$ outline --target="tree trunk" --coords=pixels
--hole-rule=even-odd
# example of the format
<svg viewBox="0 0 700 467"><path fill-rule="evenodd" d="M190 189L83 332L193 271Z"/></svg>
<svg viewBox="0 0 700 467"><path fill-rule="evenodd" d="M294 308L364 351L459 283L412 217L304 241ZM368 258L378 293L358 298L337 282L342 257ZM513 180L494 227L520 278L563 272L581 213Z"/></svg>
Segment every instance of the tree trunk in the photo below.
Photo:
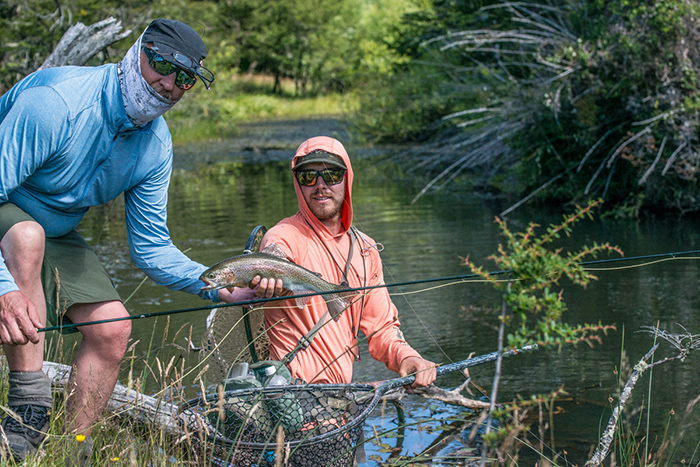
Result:
<svg viewBox="0 0 700 467"><path fill-rule="evenodd" d="M71 65L82 66L93 56L108 46L128 36L132 30L122 31L122 22L111 17L88 26L81 23L73 24L64 34L54 50L46 60L39 68L39 70L58 66Z"/></svg>
<svg viewBox="0 0 700 467"><path fill-rule="evenodd" d="M181 414L177 405L140 393L117 382L116 386L108 403L107 410L116 414L124 414L139 422L154 426L173 436L179 437L185 434L182 426L189 420L185 413ZM44 361L43 370L51 381L53 386L63 387L67 382L72 370L71 366L52 362Z"/></svg>

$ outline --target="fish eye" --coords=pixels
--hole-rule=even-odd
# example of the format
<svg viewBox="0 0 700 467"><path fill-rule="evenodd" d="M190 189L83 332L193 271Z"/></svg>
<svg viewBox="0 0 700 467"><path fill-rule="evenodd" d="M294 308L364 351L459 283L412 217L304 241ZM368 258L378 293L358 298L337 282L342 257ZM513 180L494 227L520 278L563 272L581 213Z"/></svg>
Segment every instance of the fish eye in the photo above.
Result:
<svg viewBox="0 0 700 467"><path fill-rule="evenodd" d="M216 278L216 274L213 272L211 272L205 276L209 279L214 279Z"/></svg>

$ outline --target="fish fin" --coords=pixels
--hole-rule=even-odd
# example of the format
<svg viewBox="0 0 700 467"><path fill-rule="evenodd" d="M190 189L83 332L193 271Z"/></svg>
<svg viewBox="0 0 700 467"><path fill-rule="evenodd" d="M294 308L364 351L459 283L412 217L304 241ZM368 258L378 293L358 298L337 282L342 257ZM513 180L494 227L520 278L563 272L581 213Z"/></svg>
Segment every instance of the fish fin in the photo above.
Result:
<svg viewBox="0 0 700 467"><path fill-rule="evenodd" d="M326 296L326 304L329 312L334 321L338 321L342 312L348 308L351 304L345 298L338 295L332 295L330 296Z"/></svg>
<svg viewBox="0 0 700 467"><path fill-rule="evenodd" d="M297 305L299 309L301 309L305 307L306 305L313 297L309 296L310 297L300 297L295 299Z"/></svg>
<svg viewBox="0 0 700 467"><path fill-rule="evenodd" d="M289 260L288 255L275 243L271 243L264 248L261 252L275 256L282 259Z"/></svg>
<svg viewBox="0 0 700 467"><path fill-rule="evenodd" d="M335 321L338 321L342 312L351 306L354 301L354 297L361 293L359 290L348 290L350 291L339 292L335 294L325 296L326 304L331 315ZM340 285L335 286L337 290L341 290L351 288L347 281L343 281Z"/></svg>

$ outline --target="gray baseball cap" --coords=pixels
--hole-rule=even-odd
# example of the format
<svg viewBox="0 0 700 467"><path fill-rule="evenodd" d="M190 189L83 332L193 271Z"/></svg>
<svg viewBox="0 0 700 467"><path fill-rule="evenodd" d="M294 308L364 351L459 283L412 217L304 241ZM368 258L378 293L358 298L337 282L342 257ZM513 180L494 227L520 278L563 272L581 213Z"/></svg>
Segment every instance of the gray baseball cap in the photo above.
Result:
<svg viewBox="0 0 700 467"><path fill-rule="evenodd" d="M164 59L200 77L208 88L214 77L212 73L202 66L202 61L207 55L207 49L198 33L191 27L177 20L159 18L152 21L144 33L142 39L142 43L153 43L155 51L159 53Z"/></svg>
<svg viewBox="0 0 700 467"><path fill-rule="evenodd" d="M305 165L318 162L323 163L327 165L345 169L347 168L340 157L324 151L316 150L303 157L299 158L293 169L294 172L298 171Z"/></svg>

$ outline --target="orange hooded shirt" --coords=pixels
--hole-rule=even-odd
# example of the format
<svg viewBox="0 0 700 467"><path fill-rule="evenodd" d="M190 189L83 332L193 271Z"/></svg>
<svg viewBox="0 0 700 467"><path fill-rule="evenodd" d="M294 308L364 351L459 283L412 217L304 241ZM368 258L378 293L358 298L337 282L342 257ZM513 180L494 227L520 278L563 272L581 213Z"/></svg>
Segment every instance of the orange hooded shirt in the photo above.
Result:
<svg viewBox="0 0 700 467"><path fill-rule="evenodd" d="M325 316L325 324L316 335L308 348L300 350L288 365L293 376L310 383L351 383L353 363L358 351L355 337L357 328L367 337L370 355L375 359L385 363L390 370L397 372L400 364L406 357L421 355L407 344L400 329L397 310L390 298L386 288L375 288L353 298L354 304L342 313L338 322ZM345 178L346 196L342 214L342 232L334 236L311 212L294 177L294 184L300 210L296 215L282 220L268 231L262 242L261 247L274 243L295 263L320 274L323 279L334 284L341 284L352 240L348 232L352 224L352 204L351 199L353 172L347 152L340 142L330 137L320 136L309 139L300 145L292 162L293 168L298 159L316 150L322 150L341 157L347 168ZM278 307L265 309L265 323L271 343L270 358L280 360L287 355L324 315L328 309L321 295L315 297L301 310L290 300L281 303ZM358 230L347 278L351 288L384 284L381 259L372 239Z"/></svg>

